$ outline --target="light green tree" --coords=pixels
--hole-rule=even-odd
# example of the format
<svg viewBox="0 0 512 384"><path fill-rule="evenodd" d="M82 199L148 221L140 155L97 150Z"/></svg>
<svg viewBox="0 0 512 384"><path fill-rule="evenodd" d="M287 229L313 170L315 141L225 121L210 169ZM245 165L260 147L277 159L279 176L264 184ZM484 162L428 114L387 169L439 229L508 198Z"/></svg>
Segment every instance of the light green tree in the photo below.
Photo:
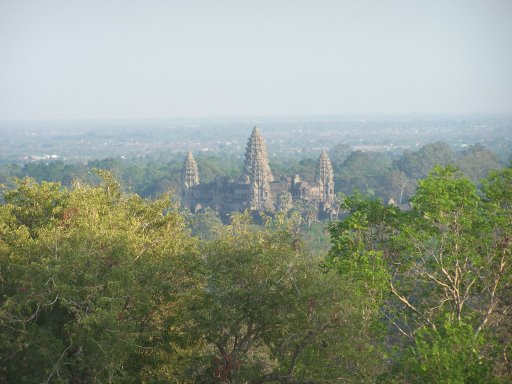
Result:
<svg viewBox="0 0 512 384"><path fill-rule="evenodd" d="M412 210L400 213L396 207L387 207L378 201L354 198L347 201L350 214L345 220L331 227L333 246L330 255L329 265L343 275L360 283L368 292L375 314L378 306L381 318L395 334L391 339L397 351L388 378L392 382L415 382L482 383L510 379L511 373L506 363L510 358L510 350L506 341L511 339L504 322L509 316L504 304L509 302L511 279L511 249L508 239L512 237L510 203L511 169L492 173L481 192L454 168L437 167L426 179L420 181L418 190L411 200Z"/></svg>
<svg viewBox="0 0 512 384"><path fill-rule="evenodd" d="M277 211L282 212L288 212L293 206L293 201L292 196L289 192L285 191L286 192L282 192L277 195L277 202L276 207Z"/></svg>
<svg viewBox="0 0 512 384"><path fill-rule="evenodd" d="M151 378L171 377L178 365L171 363L177 354L171 352L180 342L185 324L181 307L201 286L197 271L199 264L195 241L186 234L182 217L167 195L153 202L146 201L135 195L122 196L119 186L109 173L99 172L104 180L102 186L92 187L76 183L71 191L63 190L58 184L46 183L37 184L31 179L18 180L18 188L4 193L6 204L0 208L0 324L1 331L0 354L1 366L0 381L22 383L47 382L138 382Z"/></svg>

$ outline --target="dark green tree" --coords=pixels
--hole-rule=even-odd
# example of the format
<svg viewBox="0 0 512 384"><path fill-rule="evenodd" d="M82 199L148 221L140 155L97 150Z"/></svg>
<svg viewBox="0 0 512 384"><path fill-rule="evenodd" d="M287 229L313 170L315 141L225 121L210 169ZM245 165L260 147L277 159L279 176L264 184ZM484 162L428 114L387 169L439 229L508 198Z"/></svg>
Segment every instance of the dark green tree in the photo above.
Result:
<svg viewBox="0 0 512 384"><path fill-rule="evenodd" d="M378 196L387 199L390 197L389 192L386 187L386 182L391 171L391 165L390 160L381 154L365 151L355 151L350 154L341 166L339 172L335 174L335 182L336 190L345 194L350 195L356 191L373 196Z"/></svg>
<svg viewBox="0 0 512 384"><path fill-rule="evenodd" d="M446 144L442 142L437 142L423 145L416 153L408 150L404 151L402 157L395 163L395 167L404 173L409 179L416 180L426 177L432 168L437 165L445 166L453 164L455 161L455 155L451 148Z"/></svg>
<svg viewBox="0 0 512 384"><path fill-rule="evenodd" d="M500 165L495 155L491 151L481 144L476 144L471 146L466 150L460 154L456 163L459 169L471 179L475 183L479 183L482 179L486 177L491 170L495 170L500 168Z"/></svg>
<svg viewBox="0 0 512 384"><path fill-rule="evenodd" d="M335 382L341 379L363 381L372 376L377 368L368 362L375 361L375 350L363 350L366 336L360 326L360 313L344 305L346 296L350 295L350 285L342 286L340 277L331 272L321 270L318 260L309 255L299 235L289 226L284 214L279 215L273 220L268 219L265 227L255 227L247 214L233 216L233 224L223 227L217 238L203 247L209 286L205 292L204 302L194 309L193 315L197 333L205 343L201 355L195 357L197 380L201 382L240 383L288 383Z"/></svg>
<svg viewBox="0 0 512 384"><path fill-rule="evenodd" d="M392 344L397 350L388 379L392 382L411 382L484 383L501 380L506 382L512 376L507 364L510 358L510 333L505 325L509 315L504 303L509 303L511 280L511 248L509 243L512 233L510 203L511 169L492 173L480 192L472 183L453 168L434 168L427 179L420 181L418 190L411 200L411 211L401 212L396 208L385 206L380 201L355 198L347 199L347 208L350 212L346 219L331 226L333 247L330 253L329 265L347 278L358 282L368 293L366 300L372 305L374 318L380 316L391 332L386 341L386 345Z"/></svg>

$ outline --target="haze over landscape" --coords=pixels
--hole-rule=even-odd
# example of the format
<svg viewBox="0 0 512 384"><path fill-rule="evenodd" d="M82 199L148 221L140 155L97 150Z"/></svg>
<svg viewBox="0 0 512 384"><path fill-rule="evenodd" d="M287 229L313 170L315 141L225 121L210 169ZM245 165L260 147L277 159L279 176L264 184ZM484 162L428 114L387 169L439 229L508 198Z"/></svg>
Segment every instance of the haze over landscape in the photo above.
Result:
<svg viewBox="0 0 512 384"><path fill-rule="evenodd" d="M512 3L506 0L468 1L271 1L96 1L4 1L0 2L0 119L148 118L373 114L458 114L511 113L512 103Z"/></svg>
<svg viewBox="0 0 512 384"><path fill-rule="evenodd" d="M35 383L312 384L510 384L512 375L512 0L386 1L353 0L214 0L0 0L0 377L0 383L31 384Z"/></svg>

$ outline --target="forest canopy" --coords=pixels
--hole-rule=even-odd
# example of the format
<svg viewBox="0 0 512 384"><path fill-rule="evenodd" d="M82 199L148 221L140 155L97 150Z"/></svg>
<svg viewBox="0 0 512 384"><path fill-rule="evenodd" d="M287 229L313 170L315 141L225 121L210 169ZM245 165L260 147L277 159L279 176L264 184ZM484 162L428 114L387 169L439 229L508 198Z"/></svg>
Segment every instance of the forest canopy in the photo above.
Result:
<svg viewBox="0 0 512 384"><path fill-rule="evenodd" d="M388 383L504 383L512 381L512 332L511 325L512 285L512 167L492 172L478 187L455 167L435 167L411 195L411 209L404 211L377 198L353 195L343 199L344 219L330 223L331 248L327 255L312 254L299 228L300 221L294 211L264 217L262 225L255 225L248 213L233 214L230 225L221 225L211 212L194 224L169 194L149 201L134 193L126 193L110 172L96 171L101 183L71 182L69 186L27 178L15 180L13 188L5 189L0 210L0 381L18 383L90 383L94 382L131 383L326 383L333 382Z"/></svg>

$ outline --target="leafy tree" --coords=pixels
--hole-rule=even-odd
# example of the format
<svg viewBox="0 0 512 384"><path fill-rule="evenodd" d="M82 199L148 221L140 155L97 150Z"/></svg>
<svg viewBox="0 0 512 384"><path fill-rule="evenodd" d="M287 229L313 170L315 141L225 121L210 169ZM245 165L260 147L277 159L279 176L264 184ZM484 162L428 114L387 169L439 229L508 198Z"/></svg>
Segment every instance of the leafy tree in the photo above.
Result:
<svg viewBox="0 0 512 384"><path fill-rule="evenodd" d="M217 212L207 207L203 210L191 215L190 222L190 227L193 236L197 236L200 240L209 240L215 237L215 231L218 226L222 225L222 222Z"/></svg>
<svg viewBox="0 0 512 384"><path fill-rule="evenodd" d="M293 202L292 195L288 192L282 192L277 195L276 208L278 212L286 212L290 210L293 206Z"/></svg>
<svg viewBox="0 0 512 384"><path fill-rule="evenodd" d="M335 171L339 169L341 165L349 156L352 152L352 148L348 144L340 143L335 145L329 149L329 157L335 170Z"/></svg>
<svg viewBox="0 0 512 384"><path fill-rule="evenodd" d="M385 182L388 178L391 171L391 165L388 159L383 155L371 152L363 151L356 151L351 153L343 163L338 174L335 175L335 181L336 189L341 192L348 195L358 190L362 193L380 197L389 198L389 194L385 187Z"/></svg>
<svg viewBox="0 0 512 384"><path fill-rule="evenodd" d="M171 363L177 355L173 350L180 344L185 324L181 308L186 300L200 285L195 241L186 235L182 218L167 196L153 202L148 202L135 195L123 196L118 185L110 174L100 173L105 181L101 186L93 187L77 183L70 192L53 183L36 183L29 179L19 180L17 189L5 193L6 204L0 208L0 326L1 330L0 357L3 368L0 372L0 381L23 383L46 382L137 382L151 378L171 377L176 365Z"/></svg>
<svg viewBox="0 0 512 384"><path fill-rule="evenodd" d="M511 335L504 323L509 315L502 305L509 302L511 279L509 239L512 235L511 226L510 199L511 171L496 172L485 182L481 195L472 183L453 168L438 167L424 180L420 181L418 190L412 199L412 211L400 212L397 208L384 206L379 201L356 198L348 199L347 204L351 214L342 222L331 225L333 247L330 253L330 266L344 276L356 281L370 293L367 298L373 306L373 315L379 308L381 319L395 332L391 339L398 352L394 355L395 371L390 371L389 381L462 383L489 382L498 378L511 378L511 372L506 367L510 352L507 345Z"/></svg>
<svg viewBox="0 0 512 384"><path fill-rule="evenodd" d="M455 159L455 155L450 147L446 144L442 142L436 142L422 146L417 152L405 151L400 159L395 164L397 168L401 171L409 178L416 180L426 177L432 168L437 165L446 166L454 163Z"/></svg>
<svg viewBox="0 0 512 384"><path fill-rule="evenodd" d="M393 170L389 175L384 185L387 188L389 196L396 204L401 205L407 203L412 195L414 194L417 184L416 180L409 179L402 171Z"/></svg>
<svg viewBox="0 0 512 384"><path fill-rule="evenodd" d="M339 277L332 273L321 271L317 260L308 255L298 234L289 228L284 215L278 215L274 221L270 220L265 227L253 227L247 214L233 216L233 224L224 227L218 238L204 245L203 252L208 273L208 288L205 293L204 302L196 307L193 313L197 333L201 334L205 344L201 355L195 358L197 380L203 382L234 383L238 382L253 383L280 382L285 383L305 383L316 380L329 382L339 380L363 380L374 373L375 367L365 363L364 358L370 359L375 351L363 351L359 354L355 347L363 343L358 321L358 313L344 306L343 298L349 295L350 286L341 289Z"/></svg>
<svg viewBox="0 0 512 384"><path fill-rule="evenodd" d="M317 206L314 202L310 201L300 200L296 200L293 204L292 208L288 212L288 217L293 216L298 216L299 224L306 223L308 228L310 227L313 222L317 221L317 214L318 210Z"/></svg>
<svg viewBox="0 0 512 384"><path fill-rule="evenodd" d="M500 165L495 155L491 151L481 144L476 144L469 147L468 149L461 153L456 163L460 170L470 178L475 183L477 183L488 175L489 171L499 169Z"/></svg>
<svg viewBox="0 0 512 384"><path fill-rule="evenodd" d="M330 246L330 240L329 233L324 222L314 222L308 227L303 226L301 229L301 233L311 253L316 256L325 256L329 250Z"/></svg>
<svg viewBox="0 0 512 384"><path fill-rule="evenodd" d="M386 265L383 245L393 233L393 225L396 221L399 214L398 208L394 206L384 206L380 201L357 194L343 199L342 209L349 213L344 220L330 223L329 228L331 236L331 249L328 254L326 266L337 271L353 288L352 296L354 304L360 306L368 328L371 332L376 342L372 347L377 348L384 335L380 326L380 311L389 293L388 282L390 278L389 270Z"/></svg>
<svg viewBox="0 0 512 384"><path fill-rule="evenodd" d="M216 156L203 156L199 155L196 158L202 182L212 182L216 177L223 176L234 178L238 178L241 174L242 166L239 159L232 158L220 158Z"/></svg>

